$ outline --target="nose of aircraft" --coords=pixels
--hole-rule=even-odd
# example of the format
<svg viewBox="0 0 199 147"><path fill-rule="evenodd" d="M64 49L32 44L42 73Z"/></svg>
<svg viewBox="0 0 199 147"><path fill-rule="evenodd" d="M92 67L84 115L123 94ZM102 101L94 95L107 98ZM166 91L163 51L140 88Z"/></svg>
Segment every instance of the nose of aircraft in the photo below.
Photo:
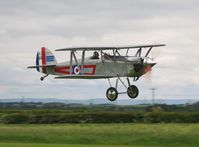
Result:
<svg viewBox="0 0 199 147"><path fill-rule="evenodd" d="M157 64L153 59L149 58L145 60L147 61L145 63L151 66L152 67Z"/></svg>
<svg viewBox="0 0 199 147"><path fill-rule="evenodd" d="M146 66L145 66L143 74L145 74L153 70L152 69L152 68L156 63L153 59L149 58L145 58L144 63Z"/></svg>

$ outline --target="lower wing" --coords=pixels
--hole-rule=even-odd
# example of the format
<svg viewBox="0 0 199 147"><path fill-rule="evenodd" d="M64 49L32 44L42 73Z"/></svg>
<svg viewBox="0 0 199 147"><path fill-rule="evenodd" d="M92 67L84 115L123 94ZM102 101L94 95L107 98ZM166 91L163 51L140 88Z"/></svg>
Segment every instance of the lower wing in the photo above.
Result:
<svg viewBox="0 0 199 147"><path fill-rule="evenodd" d="M54 78L57 79L103 79L108 78L112 78L115 76L111 76L99 75L69 75L65 76L59 76Z"/></svg>

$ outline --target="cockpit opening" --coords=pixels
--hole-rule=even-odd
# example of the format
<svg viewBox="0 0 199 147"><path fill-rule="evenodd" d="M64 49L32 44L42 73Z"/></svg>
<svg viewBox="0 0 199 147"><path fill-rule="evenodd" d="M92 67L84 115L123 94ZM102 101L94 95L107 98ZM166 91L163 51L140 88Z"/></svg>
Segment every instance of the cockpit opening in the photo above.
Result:
<svg viewBox="0 0 199 147"><path fill-rule="evenodd" d="M99 53L95 51L93 54L93 56L89 59L99 59Z"/></svg>

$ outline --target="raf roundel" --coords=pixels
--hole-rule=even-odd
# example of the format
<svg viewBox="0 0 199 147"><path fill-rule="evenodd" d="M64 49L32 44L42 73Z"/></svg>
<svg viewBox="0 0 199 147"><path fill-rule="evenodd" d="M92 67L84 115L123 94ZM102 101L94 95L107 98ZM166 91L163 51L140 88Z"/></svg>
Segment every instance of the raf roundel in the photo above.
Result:
<svg viewBox="0 0 199 147"><path fill-rule="evenodd" d="M80 70L78 66L76 64L73 68L73 73L77 75L80 73Z"/></svg>

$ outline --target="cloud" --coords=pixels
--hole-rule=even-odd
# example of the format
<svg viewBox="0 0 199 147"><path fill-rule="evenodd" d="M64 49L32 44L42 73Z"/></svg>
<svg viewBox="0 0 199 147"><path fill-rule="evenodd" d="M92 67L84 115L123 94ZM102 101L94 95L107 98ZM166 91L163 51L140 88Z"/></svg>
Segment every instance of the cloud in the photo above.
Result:
<svg viewBox="0 0 199 147"><path fill-rule="evenodd" d="M159 94L161 98L161 91L170 91L170 89L176 89L175 93L183 93L187 96L186 88L190 88L189 93L196 93L199 83L199 79L198 75L199 71L199 62L198 58L199 52L198 48L199 28L199 20L197 19L199 11L198 6L199 2L194 0L189 1L185 0L180 1L162 0L153 0L149 1L145 0L137 0L133 1L129 0L117 0L119 1L107 0L96 1L86 0L82 1L78 0L66 0L52 1L54 0L32 1L19 0L13 1L8 0L6 1L0 0L0 49L1 76L0 78L1 98L8 97L20 97L21 95L29 97L33 96L44 97L63 97L67 98L72 97L77 98L100 97L104 97L106 89L108 86L107 81L100 81L69 80L57 81L51 78L42 83L38 80L41 74L25 69L29 65L35 64L35 55L37 51L41 46L45 46L51 49L75 46L109 46L130 45L154 43L167 43L166 47L154 49L152 53L158 56L155 58L158 63L155 67L149 84L142 78L136 83L144 93L140 97L149 93L144 91L151 87L159 87ZM59 62L69 59L69 54L65 54L54 52L56 57ZM71 91L70 95L67 91Z"/></svg>

